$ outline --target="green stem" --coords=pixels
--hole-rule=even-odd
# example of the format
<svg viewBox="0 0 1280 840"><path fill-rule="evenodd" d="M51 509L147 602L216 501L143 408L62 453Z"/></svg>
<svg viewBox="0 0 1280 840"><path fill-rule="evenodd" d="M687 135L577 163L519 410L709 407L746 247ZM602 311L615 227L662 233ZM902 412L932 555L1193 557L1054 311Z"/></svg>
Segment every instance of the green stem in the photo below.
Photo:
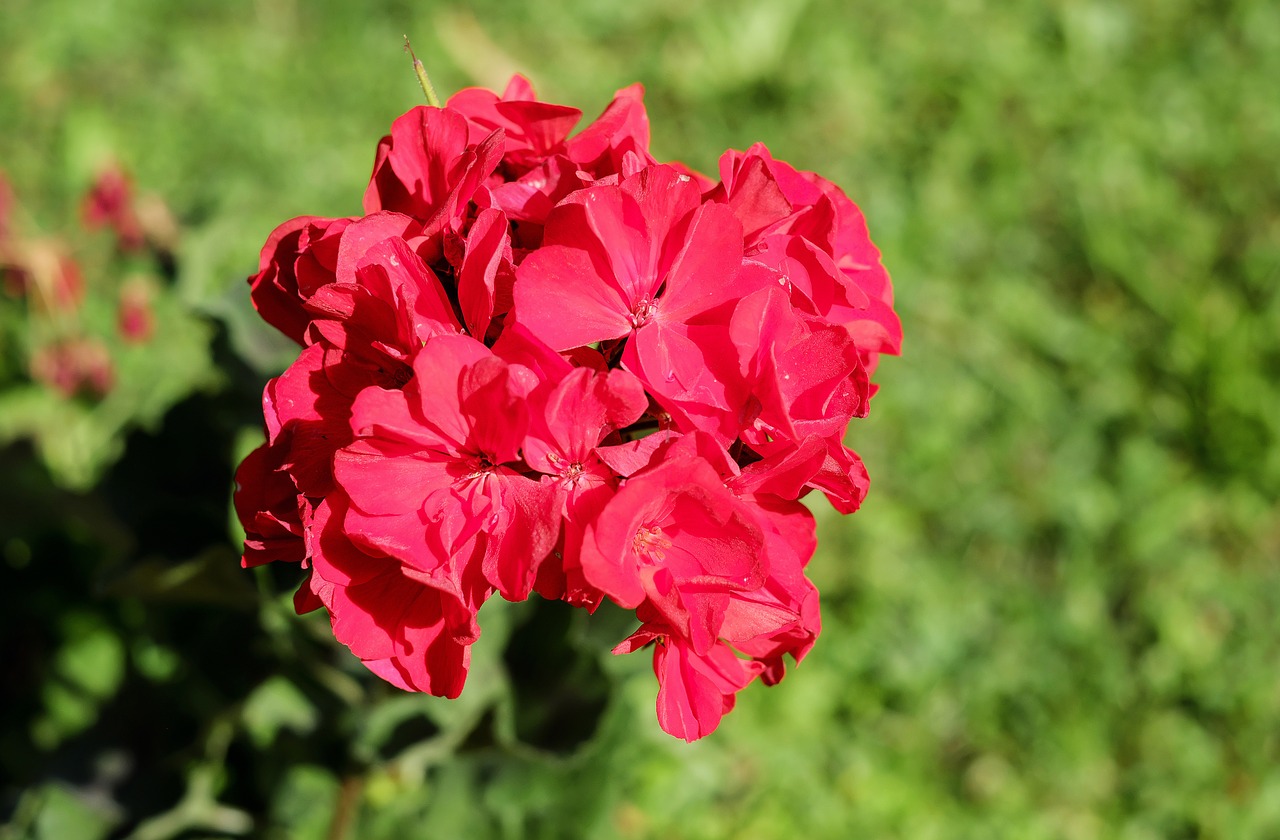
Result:
<svg viewBox="0 0 1280 840"><path fill-rule="evenodd" d="M404 35L405 49L411 56L414 69L416 76L429 104L433 107L440 108L441 104L439 99L426 71L423 62L417 58L410 44L409 37Z"/></svg>

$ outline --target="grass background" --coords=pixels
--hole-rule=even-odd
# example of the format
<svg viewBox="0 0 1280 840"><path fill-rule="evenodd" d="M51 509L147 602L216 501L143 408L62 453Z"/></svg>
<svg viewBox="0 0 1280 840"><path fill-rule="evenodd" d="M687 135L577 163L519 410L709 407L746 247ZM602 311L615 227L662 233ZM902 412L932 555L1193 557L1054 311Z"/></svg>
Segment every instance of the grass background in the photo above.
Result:
<svg viewBox="0 0 1280 840"><path fill-rule="evenodd" d="M955 0L911 6L829 0L732 2L368 3L8 0L0 12L0 162L35 227L70 231L77 197L103 159L121 160L144 190L164 195L185 230L173 297L226 328L214 346L224 377L130 440L123 460L90 489L60 490L24 445L2 450L3 627L13 660L1 748L3 837L555 837L1262 838L1280 836L1280 185L1280 7L1268 2ZM254 436L257 387L287 359L251 324L243 282L267 233L286 217L357 213L377 137L421 96L400 45L407 32L442 92L526 73L544 98L598 113L618 86L645 82L656 153L713 173L720 150L764 140L778 157L836 180L863 208L895 282L906 338L903 358L883 360L872 415L850 432L874 480L865 508L846 520L825 512L812 573L824 596L824 635L808 660L776 688L751 687L714 736L689 747L663 736L652 717L654 685L646 664L603 654L622 625L608 614L588 625L543 604L486 607L476 673L456 705L390 693L326 642L324 624L289 616L290 571L239 572L226 519L230 469Z"/></svg>

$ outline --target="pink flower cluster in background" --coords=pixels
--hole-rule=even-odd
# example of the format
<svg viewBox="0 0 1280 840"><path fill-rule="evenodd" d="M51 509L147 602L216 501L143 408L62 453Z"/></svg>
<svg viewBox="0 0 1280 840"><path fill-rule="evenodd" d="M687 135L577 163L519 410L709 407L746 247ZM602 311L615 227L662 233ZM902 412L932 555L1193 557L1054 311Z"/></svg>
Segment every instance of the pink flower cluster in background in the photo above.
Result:
<svg viewBox="0 0 1280 840"><path fill-rule="evenodd" d="M594 611L606 599L635 612L640 626L615 652L652 647L659 687L657 710L662 729L690 741L712 732L748 682L781 680L786 654L799 662L819 633L818 593L803 571L815 548L814 519L798 499L816 489L844 514L857 509L869 485L862 462L842 441L851 419L866 416L877 356L899 351L901 336L889 282L859 210L834 184L774 159L762 145L722 155L718 180L652 158L641 87L622 89L600 117L572 136L580 111L536 100L526 80L516 76L501 96L483 89L463 89L441 108L417 107L400 117L380 142L361 217L291 219L271 233L250 287L260 315L303 347L296 361L264 390L267 442L244 461L237 474L236 508L247 533L244 565L290 560L310 569L295 602L300 612L324 606L337 636L377 675L403 688L455 698L463 688L481 605L495 593L516 602L536 593Z"/></svg>
<svg viewBox="0 0 1280 840"><path fill-rule="evenodd" d="M116 333L123 344L145 345L154 332L153 287L159 282L147 274L138 274L123 282L118 280L126 254L132 268L147 265L148 257L160 264L171 259L177 229L164 202L153 196L135 197L131 180L120 166L111 163L101 169L80 199L82 230L65 237L33 235L29 225L16 226L12 217L18 204L6 177L0 171L0 294L27 302L24 326L29 378L66 399L102 400L117 383L116 360L106 337L81 310L94 308L94 298L113 300L117 310ZM112 255L105 260L85 231L107 233Z"/></svg>

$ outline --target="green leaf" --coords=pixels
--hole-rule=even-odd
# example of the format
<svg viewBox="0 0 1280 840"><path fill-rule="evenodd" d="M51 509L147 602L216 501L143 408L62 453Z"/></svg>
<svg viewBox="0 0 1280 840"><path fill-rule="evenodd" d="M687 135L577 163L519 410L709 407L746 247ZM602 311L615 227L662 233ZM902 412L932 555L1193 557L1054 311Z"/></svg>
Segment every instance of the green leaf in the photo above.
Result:
<svg viewBox="0 0 1280 840"><path fill-rule="evenodd" d="M40 807L34 821L32 836L34 840L99 840L106 837L119 821L119 814L111 809L77 794L59 784L49 784L39 790Z"/></svg>
<svg viewBox="0 0 1280 840"><path fill-rule="evenodd" d="M303 736L314 730L320 718L314 705L295 685L283 676L273 676L257 687L245 702L242 714L242 721L250 737L259 748L265 748L271 745L282 730L288 730Z"/></svg>
<svg viewBox="0 0 1280 840"><path fill-rule="evenodd" d="M44 711L32 724L32 736L43 748L50 749L62 741L90 726L97 718L99 706L115 694L125 674L125 647L115 630L91 613L71 613L63 621L64 642L55 655L51 676L45 683L42 693Z"/></svg>
<svg viewBox="0 0 1280 840"><path fill-rule="evenodd" d="M316 765L299 765L290 768L272 798L271 819L274 828L279 829L281 836L296 840L323 840L328 836L335 814L340 794L340 783L330 772Z"/></svg>

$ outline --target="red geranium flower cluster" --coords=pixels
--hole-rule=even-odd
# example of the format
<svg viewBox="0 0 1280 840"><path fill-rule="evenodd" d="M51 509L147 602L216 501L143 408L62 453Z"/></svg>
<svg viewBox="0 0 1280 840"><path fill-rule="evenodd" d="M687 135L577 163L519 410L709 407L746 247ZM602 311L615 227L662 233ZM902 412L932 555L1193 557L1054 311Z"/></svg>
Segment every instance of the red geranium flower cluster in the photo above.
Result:
<svg viewBox="0 0 1280 840"><path fill-rule="evenodd" d="M763 145L722 156L719 182L651 156L641 87L622 89L599 118L571 137L580 111L539 101L519 76L501 94L465 89L440 108L418 107L399 117L379 144L361 218L294 218L270 235L250 287L260 315L304 347L298 358L263 394L267 439L238 469L236 506L247 533L244 562L299 561L311 571L296 600L299 610L326 607L336 636L376 674L401 687L454 698L463 689L480 606L494 593L514 602L538 594L593 610L606 598L635 612L641 625L615 652L653 645L660 725L689 741L713 731L739 691L758 676L771 685L784 676L783 654L802 659L819 633L818 594L803 570L815 547L814 520L798 499L815 488L845 513L856 510L867 490L867 472L842 440L850 419L866 415L875 359L900 347L890 285L857 207L832 183L773 159Z"/></svg>

